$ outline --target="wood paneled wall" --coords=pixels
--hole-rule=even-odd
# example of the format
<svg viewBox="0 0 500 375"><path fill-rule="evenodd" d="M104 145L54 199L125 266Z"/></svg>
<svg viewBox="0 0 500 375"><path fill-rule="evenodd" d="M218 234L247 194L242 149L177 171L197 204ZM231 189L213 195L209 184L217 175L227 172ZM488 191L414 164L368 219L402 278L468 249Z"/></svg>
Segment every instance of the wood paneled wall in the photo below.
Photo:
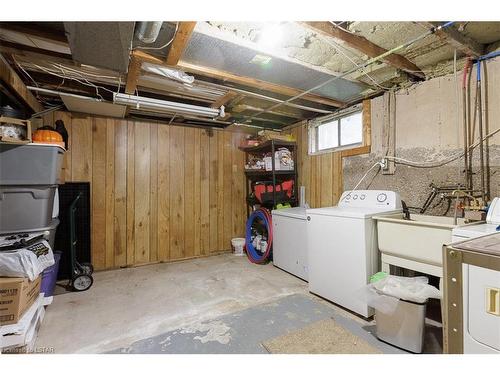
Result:
<svg viewBox="0 0 500 375"><path fill-rule="evenodd" d="M191 258L209 255L230 249L230 238L244 235L244 224L246 219L245 200L244 153L237 149L242 134L226 131L214 131L210 134L201 129L166 125L153 122L143 122L87 116L65 112L56 112L44 117L44 124L52 124L58 119L63 120L70 135L70 141L63 171L66 181L91 181L92 262L98 270Z"/></svg>
<svg viewBox="0 0 500 375"><path fill-rule="evenodd" d="M291 130L297 142L298 155L297 156L299 180L299 186L305 186L306 192L306 200L312 208L336 205L342 192L342 157L341 152L326 153L319 155L308 155L308 127L306 121Z"/></svg>

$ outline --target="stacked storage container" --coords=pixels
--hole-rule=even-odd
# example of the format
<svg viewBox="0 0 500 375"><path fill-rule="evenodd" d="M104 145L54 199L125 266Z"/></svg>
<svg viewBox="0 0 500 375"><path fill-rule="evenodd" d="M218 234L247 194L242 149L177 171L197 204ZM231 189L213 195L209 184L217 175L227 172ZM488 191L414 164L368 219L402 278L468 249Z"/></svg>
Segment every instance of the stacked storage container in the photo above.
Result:
<svg viewBox="0 0 500 375"><path fill-rule="evenodd" d="M15 234L49 231L48 240L53 248L56 228L59 222L58 218L58 206L57 187L60 182L59 177L65 151L62 147L50 144L31 144L19 145L4 143L0 143L0 237Z"/></svg>
<svg viewBox="0 0 500 375"><path fill-rule="evenodd" d="M12 235L20 235L37 236L42 233L53 250L56 230L59 223L58 214L59 208L57 190L65 149L57 145L32 143L20 145L0 142L0 243L6 243ZM43 318L44 305L50 304L57 273L57 263L46 270L35 279L9 277L5 275L0 275L0 288L12 288L16 285L22 292L16 294L17 297L8 297L3 299L4 306L12 308L0 320L0 352L12 350L16 352L34 341L34 335ZM13 309L18 302L18 309ZM54 257L57 262L58 253Z"/></svg>

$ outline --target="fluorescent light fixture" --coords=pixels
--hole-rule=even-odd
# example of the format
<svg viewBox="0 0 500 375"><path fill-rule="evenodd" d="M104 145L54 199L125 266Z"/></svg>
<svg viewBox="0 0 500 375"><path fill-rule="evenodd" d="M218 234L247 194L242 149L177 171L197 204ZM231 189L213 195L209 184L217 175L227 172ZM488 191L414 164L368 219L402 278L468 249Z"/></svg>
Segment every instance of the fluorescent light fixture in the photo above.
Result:
<svg viewBox="0 0 500 375"><path fill-rule="evenodd" d="M113 98L115 104L121 104L133 107L138 110L142 109L156 112L183 115L192 115L211 118L222 117L225 115L224 106L217 108L212 108L193 105L150 98L120 93L114 93Z"/></svg>

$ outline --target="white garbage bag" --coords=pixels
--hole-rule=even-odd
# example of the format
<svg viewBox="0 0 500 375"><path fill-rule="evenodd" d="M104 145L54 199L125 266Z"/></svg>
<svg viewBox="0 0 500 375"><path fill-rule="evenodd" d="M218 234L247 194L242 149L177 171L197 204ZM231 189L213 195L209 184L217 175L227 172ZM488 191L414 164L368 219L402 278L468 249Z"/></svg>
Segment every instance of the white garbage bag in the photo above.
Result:
<svg viewBox="0 0 500 375"><path fill-rule="evenodd" d="M430 298L441 299L442 295L440 291L433 286L428 284L428 278L424 276L414 277L403 277L388 275L388 276L380 280L370 284L375 290L383 294L408 301L420 303L424 303Z"/></svg>
<svg viewBox="0 0 500 375"><path fill-rule="evenodd" d="M0 251L0 277L27 277L31 281L35 280L45 269L55 264L53 252L49 244L46 240L42 240L36 243L20 249L12 250Z"/></svg>
<svg viewBox="0 0 500 375"><path fill-rule="evenodd" d="M397 308L399 300L403 300L418 303L426 303L429 298L441 299L442 295L441 291L433 286L428 284L428 278L424 276L414 277L401 277L392 275L389 275L379 280L369 284L365 287L356 293L358 299L362 300L369 306L386 314L392 314Z"/></svg>

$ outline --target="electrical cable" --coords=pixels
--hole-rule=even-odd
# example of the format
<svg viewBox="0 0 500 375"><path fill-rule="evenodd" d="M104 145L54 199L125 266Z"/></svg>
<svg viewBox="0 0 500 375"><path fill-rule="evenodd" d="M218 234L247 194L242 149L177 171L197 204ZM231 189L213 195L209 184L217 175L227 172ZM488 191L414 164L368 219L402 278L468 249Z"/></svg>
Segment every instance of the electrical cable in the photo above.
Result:
<svg viewBox="0 0 500 375"><path fill-rule="evenodd" d="M346 47L341 46L341 45L329 40L328 41L325 37L324 41L328 44L332 46L336 51L340 53L345 57L354 65L359 68L362 74L363 74L367 77L378 87L386 91L391 89L392 88L388 88L381 85L373 78L359 65L345 53L341 50L345 48ZM331 21L328 21L336 27L338 27L338 25Z"/></svg>
<svg viewBox="0 0 500 375"><path fill-rule="evenodd" d="M39 87L38 82L34 80L30 74L25 70L17 60L13 54L12 57L12 58L17 67L31 80L36 87ZM52 104L41 97L37 91L34 96L42 103L49 106L52 106Z"/></svg>
<svg viewBox="0 0 500 375"><path fill-rule="evenodd" d="M390 156L386 156L382 159L387 159L393 161L398 164L406 165L417 168L431 168L440 167L450 163L464 156L465 154L463 151L458 154L448 159L441 161L430 161L422 163L417 162L408 160L401 158ZM494 131L493 131L484 137L482 141L484 141L489 138L500 132L500 128ZM473 149L479 145L481 141L479 140L472 144L469 149Z"/></svg>
<svg viewBox="0 0 500 375"><path fill-rule="evenodd" d="M332 77L327 80L296 95L280 103L273 105L254 114L243 122L249 122L263 113L267 113L272 110L300 98L333 82L349 75L360 69L356 67L336 76ZM402 44L375 57L368 60L359 66L361 68L366 67L376 62L381 60L390 55L433 34L437 31L444 29L450 26L455 22L450 21L437 27L434 27L427 32Z"/></svg>
<svg viewBox="0 0 500 375"><path fill-rule="evenodd" d="M343 198L339 201L339 203L341 202L349 195L353 192L356 191L360 184L362 183L369 173L371 171L377 166L381 167L380 168L380 170L383 166L383 162L381 161L379 161L369 168L363 176L358 182L353 189L349 190L348 194L345 194Z"/></svg>
<svg viewBox="0 0 500 375"><path fill-rule="evenodd" d="M165 44L163 46L157 47L140 46L134 47L134 51L135 49L150 50L160 50L165 48L171 44L175 38L176 37L179 25L179 22L176 23L176 27L174 33L174 34L170 40Z"/></svg>
<svg viewBox="0 0 500 375"><path fill-rule="evenodd" d="M69 75L65 72L63 67L63 74L65 75L61 75L51 70L36 64L32 65L43 71L49 74L56 76L60 78L73 80L83 85L95 88L96 90L96 94L101 100L105 100L104 99L99 93L99 89L101 89L111 93L114 94L114 91L110 90L105 87L93 84L84 77L81 75L77 78L73 76ZM82 78L85 82L81 81Z"/></svg>

